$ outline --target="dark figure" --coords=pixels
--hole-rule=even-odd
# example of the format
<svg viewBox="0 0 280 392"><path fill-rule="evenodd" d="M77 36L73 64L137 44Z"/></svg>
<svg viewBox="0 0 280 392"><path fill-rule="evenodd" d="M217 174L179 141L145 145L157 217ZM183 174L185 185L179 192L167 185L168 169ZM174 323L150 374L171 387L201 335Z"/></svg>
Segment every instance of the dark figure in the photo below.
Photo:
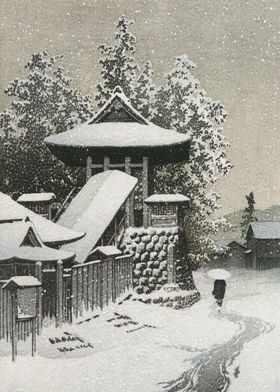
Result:
<svg viewBox="0 0 280 392"><path fill-rule="evenodd" d="M220 306L222 306L224 295L225 294L226 282L223 280L215 280L214 284L214 288L212 292L213 295L216 300L217 304Z"/></svg>

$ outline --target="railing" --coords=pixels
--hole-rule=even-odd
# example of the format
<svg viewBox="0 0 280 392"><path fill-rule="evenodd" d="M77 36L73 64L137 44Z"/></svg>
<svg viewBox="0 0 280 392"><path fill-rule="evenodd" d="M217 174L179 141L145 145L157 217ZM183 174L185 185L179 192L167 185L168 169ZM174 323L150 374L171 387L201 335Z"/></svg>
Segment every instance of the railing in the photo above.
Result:
<svg viewBox="0 0 280 392"><path fill-rule="evenodd" d="M52 220L55 222L57 222L57 221L64 211L65 207L71 200L73 196L73 195L77 189L77 187L74 187L69 193L64 201L58 210L56 214Z"/></svg>
<svg viewBox="0 0 280 392"><path fill-rule="evenodd" d="M106 245L110 245L114 244L117 245L117 243L120 239L126 228L126 213L124 213L120 221L116 227L112 236Z"/></svg>

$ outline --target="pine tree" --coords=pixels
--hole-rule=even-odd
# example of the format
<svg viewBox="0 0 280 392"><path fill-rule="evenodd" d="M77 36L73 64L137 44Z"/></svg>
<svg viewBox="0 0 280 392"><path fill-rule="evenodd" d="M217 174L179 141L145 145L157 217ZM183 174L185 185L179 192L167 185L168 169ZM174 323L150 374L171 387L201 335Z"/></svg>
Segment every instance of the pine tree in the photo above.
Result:
<svg viewBox="0 0 280 392"><path fill-rule="evenodd" d="M244 240L246 237L247 229L249 224L252 222L257 221L257 219L255 215L255 201L253 192L251 192L247 195L245 195L247 201L247 205L244 210L242 214L242 220L240 224L242 232L241 236Z"/></svg>
<svg viewBox="0 0 280 392"><path fill-rule="evenodd" d="M150 119L154 117L155 113L155 105L156 87L153 80L154 71L151 61L147 61L144 65L142 70L137 79L131 101L132 101L133 106L137 108L145 118Z"/></svg>
<svg viewBox="0 0 280 392"><path fill-rule="evenodd" d="M58 63L63 56L52 57L45 52L41 52L32 55L30 60L25 67L27 74L26 79L16 79L10 82L4 92L13 99L10 108L0 114L0 130L1 138L0 142L1 164L0 180L2 184L2 191L7 193L22 192L54 191L59 197L64 197L79 178L77 170L67 168L52 155L45 145L44 138L53 133L62 132L73 127L77 123L82 122L89 118L92 113L91 101L89 97L83 96L71 86L71 81L66 75L65 71Z"/></svg>
<svg viewBox="0 0 280 392"><path fill-rule="evenodd" d="M102 57L99 61L101 69L102 82L98 83L96 99L100 108L108 99L116 86L120 86L126 95L132 99L133 96L135 84L139 70L139 67L133 56L135 52L136 38L129 30L129 28L134 22L131 20L127 20L124 16L118 19L116 26L118 31L115 35L115 44L113 45L100 44L98 48Z"/></svg>
<svg viewBox="0 0 280 392"><path fill-rule="evenodd" d="M159 88L155 87L152 78L153 74L151 63L147 62L141 73L133 56L136 50L136 38L130 39L129 27L132 23L121 18L121 24L125 24L125 35L117 34L114 46L101 45L103 57L101 61L102 69L101 75L103 80L98 86L99 100L103 103L105 98L109 97L116 85L120 84L124 91L138 110L156 124L169 129L175 129L179 132L188 133L191 138L191 152L189 164L173 164L159 168L156 172L155 183L157 192L180 192L189 196L193 202L185 223L188 248L188 260L193 266L206 259L209 247L215 247L210 235L227 226L224 219L212 219L211 215L219 208L219 195L210 189L218 180L220 176L227 175L232 166L226 157L226 151L229 145L224 136L222 125L227 115L222 104L208 97L206 93L192 74L195 64L185 55L176 58L174 67L166 76L166 84ZM123 48L121 58L125 60L123 69L118 53L118 48ZM127 40L133 45L127 45Z"/></svg>
<svg viewBox="0 0 280 392"><path fill-rule="evenodd" d="M154 121L165 128L175 129L179 132L190 134L191 140L190 159L188 164L169 165L161 168L157 173L156 179L157 191L180 192L188 195L192 201L185 223L188 247L188 259L191 264L195 265L207 259L206 255L210 247L214 245L210 237L220 229L225 229L227 225L224 219L211 219L211 215L219 208L219 195L210 189L218 180L220 175L227 175L231 167L230 163L226 158L226 151L228 144L223 134L222 124L227 116L222 103L212 100L201 87L199 82L191 73L195 66L186 55L175 58L174 68L166 76L167 84L159 90L156 97L157 111Z"/></svg>

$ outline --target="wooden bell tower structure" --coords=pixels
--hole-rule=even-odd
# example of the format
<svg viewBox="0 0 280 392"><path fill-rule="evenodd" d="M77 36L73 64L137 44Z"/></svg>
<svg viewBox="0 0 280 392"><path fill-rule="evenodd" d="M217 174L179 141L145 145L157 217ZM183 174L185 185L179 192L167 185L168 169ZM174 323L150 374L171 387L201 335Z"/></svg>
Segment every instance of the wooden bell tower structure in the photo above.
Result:
<svg viewBox="0 0 280 392"><path fill-rule="evenodd" d="M86 180L101 171L118 169L124 171L128 174L137 177L138 183L133 195L126 206L129 226L148 226L148 205L144 202L153 191L152 178L155 165L176 162L188 161L190 140L188 136L172 130L164 129L148 121L132 106L129 100L124 94L120 87L116 87L111 97L91 120L71 130L46 138L46 143L49 149L62 161L69 165L86 167Z"/></svg>

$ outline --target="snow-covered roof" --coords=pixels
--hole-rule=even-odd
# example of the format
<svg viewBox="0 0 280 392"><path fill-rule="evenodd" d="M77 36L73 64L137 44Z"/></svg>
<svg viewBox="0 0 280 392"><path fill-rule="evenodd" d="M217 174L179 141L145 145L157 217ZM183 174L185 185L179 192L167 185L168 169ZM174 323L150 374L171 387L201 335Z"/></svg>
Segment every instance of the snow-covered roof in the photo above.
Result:
<svg viewBox="0 0 280 392"><path fill-rule="evenodd" d="M100 246L96 248L91 252L91 255L98 253L99 253L107 257L114 256L118 256L122 255L122 252L115 246Z"/></svg>
<svg viewBox="0 0 280 392"><path fill-rule="evenodd" d="M51 221L41 216L30 210L13 200L8 196L0 192L0 222L7 221L12 221L26 219L28 216L34 224L42 240L46 244L51 244L58 245L74 241L82 237L84 233L77 232L70 229L62 226Z"/></svg>
<svg viewBox="0 0 280 392"><path fill-rule="evenodd" d="M64 261L69 260L74 258L74 253L50 248L50 247L45 246L31 221L13 221L11 222L0 223L0 260L5 261L13 259L22 260L37 261L48 262L60 260ZM27 242L26 241L27 237L30 238L31 243ZM29 244L25 245L25 243Z"/></svg>
<svg viewBox="0 0 280 392"><path fill-rule="evenodd" d="M162 128L152 123L146 119L136 110L131 105L127 97L117 89L112 96L105 104L95 116L85 123L65 132L49 136L45 140L46 144L54 154L63 161L72 164L79 164L84 163L88 155L97 156L102 156L109 154L132 156L134 153L143 156L148 156L155 161L166 162L180 161L188 159L190 136L173 130L170 130ZM127 117L117 115L121 110L126 113ZM116 114L110 117L111 112Z"/></svg>
<svg viewBox="0 0 280 392"><path fill-rule="evenodd" d="M10 278L7 282L3 287L4 288L6 288L12 286L18 286L19 288L28 287L32 287L41 286L41 285L40 281L36 278L32 276L17 276Z"/></svg>
<svg viewBox="0 0 280 392"><path fill-rule="evenodd" d="M233 239L220 239L222 240L217 240L216 239L215 244L218 249L222 249L229 246L234 243L239 245L240 246L244 248L246 248L247 247L238 241Z"/></svg>
<svg viewBox="0 0 280 392"><path fill-rule="evenodd" d="M53 193L47 192L44 192L40 193L29 193L23 194L16 200L19 202L46 202L55 199L55 194Z"/></svg>
<svg viewBox="0 0 280 392"><path fill-rule="evenodd" d="M179 144L183 144L189 140L189 136L185 134L179 133L173 130L164 129L152 123L146 124L142 124L135 122L113 122L93 123L87 122L71 130L47 137L45 140L48 145L63 145L71 147L80 147L84 148L91 147L101 148L108 147L124 148L126 147L133 148L170 146Z"/></svg>
<svg viewBox="0 0 280 392"><path fill-rule="evenodd" d="M184 195L180 194L154 194L145 199L145 203L186 203L190 201L190 199Z"/></svg>
<svg viewBox="0 0 280 392"><path fill-rule="evenodd" d="M114 171L108 170L91 177L85 185L72 201L67 209L61 216L58 222L67 227L70 227L78 231L82 231L86 233L84 237L72 244L63 245L62 249L76 253L76 258L77 262L82 263L86 260L88 256L104 233L118 211L137 184L137 179L123 172L115 170Z"/></svg>
<svg viewBox="0 0 280 392"><path fill-rule="evenodd" d="M132 106L130 101L123 91L120 86L116 86L111 96L108 100L97 112L91 119L90 122L94 122L96 123L101 121L110 111L116 105L125 110L127 114L130 119L142 123L147 124L150 122L142 116L139 111L138 111Z"/></svg>
<svg viewBox="0 0 280 392"><path fill-rule="evenodd" d="M248 231L251 227L253 234L254 238L259 239L280 239L280 222L278 221L265 221L261 222L259 221L257 222L251 222L248 228Z"/></svg>

